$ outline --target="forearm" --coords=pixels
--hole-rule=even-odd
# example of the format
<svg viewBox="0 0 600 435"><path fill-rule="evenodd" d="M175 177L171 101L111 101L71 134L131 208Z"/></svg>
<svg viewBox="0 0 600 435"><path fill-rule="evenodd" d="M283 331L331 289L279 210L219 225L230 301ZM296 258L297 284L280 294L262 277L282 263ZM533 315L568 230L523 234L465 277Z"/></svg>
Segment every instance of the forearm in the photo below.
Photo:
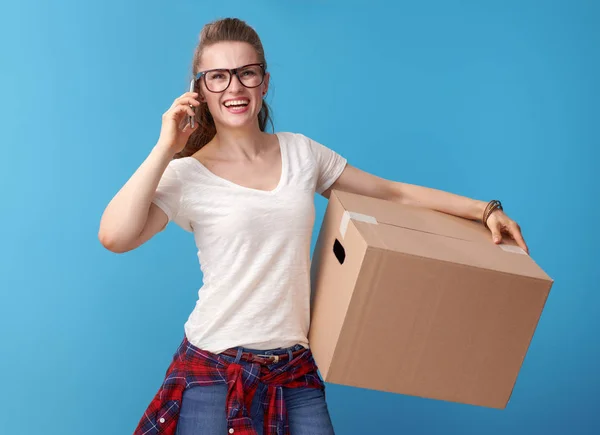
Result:
<svg viewBox="0 0 600 435"><path fill-rule="evenodd" d="M436 189L398 182L393 182L393 190L392 199L401 203L411 205L418 206L435 210L467 219L474 220L481 220L487 202L477 200L451 193Z"/></svg>
<svg viewBox="0 0 600 435"><path fill-rule="evenodd" d="M99 238L108 244L117 241L121 243L133 240L138 237L144 228L148 215L150 205L161 177L174 154L168 148L157 144L140 166L109 203L104 212L100 223Z"/></svg>

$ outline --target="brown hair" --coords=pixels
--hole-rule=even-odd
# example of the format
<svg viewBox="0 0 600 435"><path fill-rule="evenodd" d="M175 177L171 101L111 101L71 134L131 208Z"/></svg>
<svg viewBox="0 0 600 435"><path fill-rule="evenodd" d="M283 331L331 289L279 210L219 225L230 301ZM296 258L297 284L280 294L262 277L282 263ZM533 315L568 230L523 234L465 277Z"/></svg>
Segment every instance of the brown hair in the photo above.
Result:
<svg viewBox="0 0 600 435"><path fill-rule="evenodd" d="M245 22L236 18L225 18L206 24L201 31L198 44L195 50L192 63L192 78L199 69L201 56L205 48L216 43L224 41L248 42L256 51L259 62L264 64L266 70L267 65L261 40L255 30ZM190 136L183 150L175 155L174 158L180 158L190 156L207 144L216 135L216 127L207 105L202 103L196 111L196 120L198 127ZM263 98L261 111L258 116L259 129L264 132L268 122L274 129L269 107Z"/></svg>

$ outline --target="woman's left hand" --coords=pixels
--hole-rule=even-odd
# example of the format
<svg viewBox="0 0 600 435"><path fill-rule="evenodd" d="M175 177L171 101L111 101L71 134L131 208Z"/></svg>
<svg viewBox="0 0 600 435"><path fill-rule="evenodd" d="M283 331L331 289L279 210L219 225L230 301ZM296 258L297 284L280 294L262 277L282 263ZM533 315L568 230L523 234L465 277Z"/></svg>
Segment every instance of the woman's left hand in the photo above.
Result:
<svg viewBox="0 0 600 435"><path fill-rule="evenodd" d="M499 244L502 242L503 234L508 235L516 241L517 245L523 249L528 254L530 253L521 233L521 228L516 222L511 219L501 210L495 210L489 217L487 221L488 227L491 231L494 243Z"/></svg>

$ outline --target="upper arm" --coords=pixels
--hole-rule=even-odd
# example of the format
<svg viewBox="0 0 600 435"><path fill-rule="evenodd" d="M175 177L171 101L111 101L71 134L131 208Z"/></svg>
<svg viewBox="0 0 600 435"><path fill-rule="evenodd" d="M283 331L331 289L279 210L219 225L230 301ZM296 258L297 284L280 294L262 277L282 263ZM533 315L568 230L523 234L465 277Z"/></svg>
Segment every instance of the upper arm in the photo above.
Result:
<svg viewBox="0 0 600 435"><path fill-rule="evenodd" d="M132 249L134 249L151 239L155 235L165 229L168 222L168 217L164 211L154 203L151 203L150 206L147 221L142 231L136 240L135 245Z"/></svg>
<svg viewBox="0 0 600 435"><path fill-rule="evenodd" d="M112 245L114 246L105 246L114 253L123 253L134 250L149 240L155 235L165 229L168 222L168 217L166 213L155 204L151 202L149 209L148 215L144 226L139 235L133 241L126 245L120 246Z"/></svg>
<svg viewBox="0 0 600 435"><path fill-rule="evenodd" d="M396 193L395 183L391 181L369 173L347 164L343 171L331 187L321 194L328 199L332 190L339 190L366 196L383 199L392 199Z"/></svg>

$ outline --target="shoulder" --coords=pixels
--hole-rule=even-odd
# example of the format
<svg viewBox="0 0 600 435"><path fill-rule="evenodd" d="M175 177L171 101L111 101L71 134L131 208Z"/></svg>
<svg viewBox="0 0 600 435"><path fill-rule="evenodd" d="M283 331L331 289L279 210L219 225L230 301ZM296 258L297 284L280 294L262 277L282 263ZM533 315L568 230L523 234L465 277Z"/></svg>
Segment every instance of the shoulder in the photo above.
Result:
<svg viewBox="0 0 600 435"><path fill-rule="evenodd" d="M167 167L177 170L182 170L182 168L186 167L188 163L188 161L193 157L183 157L179 158L175 158L170 161Z"/></svg>
<svg viewBox="0 0 600 435"><path fill-rule="evenodd" d="M303 140L303 136L299 133L292 132L286 131L281 131L273 133L280 139L285 139L288 143L295 142Z"/></svg>
<svg viewBox="0 0 600 435"><path fill-rule="evenodd" d="M303 134L294 132L277 132L282 151L293 160L300 162L304 165L316 164L316 160L314 150L314 142L308 137Z"/></svg>
<svg viewBox="0 0 600 435"><path fill-rule="evenodd" d="M312 152L311 148L313 145L314 141L310 138L301 133L293 132L275 132L281 143L282 139L287 148L293 150L297 152Z"/></svg>
<svg viewBox="0 0 600 435"><path fill-rule="evenodd" d="M166 169L165 173L169 173L176 177L181 178L188 172L191 170L191 165L190 159L193 159L193 157L184 157L180 158L172 159L169 163Z"/></svg>
<svg viewBox="0 0 600 435"><path fill-rule="evenodd" d="M277 132L278 137L283 138L288 146L287 148L298 154L305 156L312 157L318 160L324 157L328 157L332 154L337 154L336 151L320 142L320 140L316 140L301 133L285 132Z"/></svg>
<svg viewBox="0 0 600 435"><path fill-rule="evenodd" d="M159 188L163 186L168 186L172 189L180 189L187 184L185 180L189 180L192 166L189 161L189 158L177 158L170 161L164 171L159 182Z"/></svg>

